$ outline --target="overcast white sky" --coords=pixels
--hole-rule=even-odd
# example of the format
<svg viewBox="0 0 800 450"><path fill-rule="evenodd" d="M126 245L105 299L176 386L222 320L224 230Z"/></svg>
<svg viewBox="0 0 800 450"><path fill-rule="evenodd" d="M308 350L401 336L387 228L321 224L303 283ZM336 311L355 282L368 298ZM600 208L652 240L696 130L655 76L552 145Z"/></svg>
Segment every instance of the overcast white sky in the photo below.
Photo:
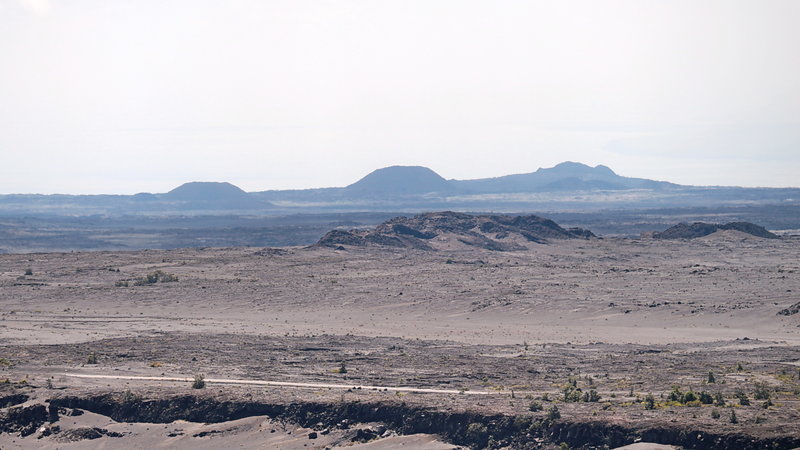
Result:
<svg viewBox="0 0 800 450"><path fill-rule="evenodd" d="M447 178L477 178L532 171L566 160L608 165L620 174L697 185L800 186L800 1L599 1L339 0L335 1L99 0L0 0L0 193L107 193L164 192L186 181L229 181L249 191L348 185L375 168L396 164L428 166Z"/></svg>

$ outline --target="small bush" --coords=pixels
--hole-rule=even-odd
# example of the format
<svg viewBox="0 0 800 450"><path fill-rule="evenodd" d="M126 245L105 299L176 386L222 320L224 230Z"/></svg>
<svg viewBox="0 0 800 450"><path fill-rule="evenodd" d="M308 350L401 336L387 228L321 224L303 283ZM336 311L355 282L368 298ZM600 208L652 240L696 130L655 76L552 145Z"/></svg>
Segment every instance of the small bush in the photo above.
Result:
<svg viewBox="0 0 800 450"><path fill-rule="evenodd" d="M341 374L346 374L348 371L346 367L346 365L344 361L342 361L339 368L338 368L337 372Z"/></svg>
<svg viewBox="0 0 800 450"><path fill-rule="evenodd" d="M582 392L580 388L576 388L571 382L565 386L563 390L563 398L564 402L580 402L582 399Z"/></svg>
<svg viewBox="0 0 800 450"><path fill-rule="evenodd" d="M467 428L466 433L467 438L480 445L478 447L485 447L485 445L488 440L488 430L486 426L480 423L474 422L476 423L470 423Z"/></svg>
<svg viewBox="0 0 800 450"><path fill-rule="evenodd" d="M33 274L33 272L31 268L27 268L24 273L25 276L32 276Z"/></svg>
<svg viewBox="0 0 800 450"><path fill-rule="evenodd" d="M709 383L715 383L715 376L712 370L708 372L707 381Z"/></svg>
<svg viewBox="0 0 800 450"><path fill-rule="evenodd" d="M582 399L583 402L599 402L601 398L601 397L597 392L597 391L593 389L589 391L584 393Z"/></svg>
<svg viewBox="0 0 800 450"><path fill-rule="evenodd" d="M711 404L714 402L714 398L708 393L704 391L699 393L699 401L703 404Z"/></svg>
<svg viewBox="0 0 800 450"><path fill-rule="evenodd" d="M753 386L755 386L754 397L757 400L768 400L771 396L769 388L767 384L762 382L758 382Z"/></svg>
<svg viewBox="0 0 800 450"><path fill-rule="evenodd" d="M738 390L735 394L739 401L740 405L744 406L748 406L751 404L749 399L746 394L742 391Z"/></svg>
<svg viewBox="0 0 800 450"><path fill-rule="evenodd" d="M731 409L731 413L729 418L729 422L733 424L734 424L738 423L738 419L735 413L735 409Z"/></svg>
<svg viewBox="0 0 800 450"><path fill-rule="evenodd" d="M726 402L723 396L720 392L717 392L714 396L714 405L720 407L725 406Z"/></svg>
<svg viewBox="0 0 800 450"><path fill-rule="evenodd" d="M548 410L547 419L550 420L556 420L561 418L561 414L556 405L554 405Z"/></svg>
<svg viewBox="0 0 800 450"><path fill-rule="evenodd" d="M652 394L648 394L645 398L644 403L644 408L647 410L654 410L655 408L655 399L653 395Z"/></svg>
<svg viewBox="0 0 800 450"><path fill-rule="evenodd" d="M192 385L193 390L194 389L201 389L205 388L206 384L205 380L204 375L200 374L196 374L194 378Z"/></svg>
<svg viewBox="0 0 800 450"><path fill-rule="evenodd" d="M720 414L718 410L714 409L713 409L711 413L711 418L714 419L718 419L720 418Z"/></svg>
<svg viewBox="0 0 800 450"><path fill-rule="evenodd" d="M86 360L86 364L97 364L98 362L98 360L96 354L92 352L88 355Z"/></svg>
<svg viewBox="0 0 800 450"><path fill-rule="evenodd" d="M536 412L541 411L543 410L543 406L540 402L534 401L532 402L531 402L529 406L529 410L532 412Z"/></svg>
<svg viewBox="0 0 800 450"><path fill-rule="evenodd" d="M164 272L160 270L156 270L156 271L134 280L134 286L144 286L154 284L160 282L177 282L178 280L177 275Z"/></svg>

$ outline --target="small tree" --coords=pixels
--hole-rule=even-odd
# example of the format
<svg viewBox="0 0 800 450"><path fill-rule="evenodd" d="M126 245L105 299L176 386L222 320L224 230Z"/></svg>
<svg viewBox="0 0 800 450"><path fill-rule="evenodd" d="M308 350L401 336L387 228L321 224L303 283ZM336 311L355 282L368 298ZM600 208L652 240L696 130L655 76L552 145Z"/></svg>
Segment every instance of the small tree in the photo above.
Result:
<svg viewBox="0 0 800 450"><path fill-rule="evenodd" d="M729 420L730 423L734 424L738 423L738 419L735 413L735 409L731 409L731 412Z"/></svg>

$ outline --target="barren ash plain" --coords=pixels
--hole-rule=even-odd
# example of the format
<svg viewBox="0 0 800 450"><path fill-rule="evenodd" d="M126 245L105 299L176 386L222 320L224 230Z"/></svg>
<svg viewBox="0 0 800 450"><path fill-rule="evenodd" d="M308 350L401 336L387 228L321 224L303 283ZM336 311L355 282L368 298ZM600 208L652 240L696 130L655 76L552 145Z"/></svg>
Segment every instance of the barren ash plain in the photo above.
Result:
<svg viewBox="0 0 800 450"><path fill-rule="evenodd" d="M310 247L258 248L253 247L0 255L0 448L456 448L730 448L797 448L800 442L800 237L787 235L771 239L727 228L694 239L606 238L540 221L454 214L431 214L384 223L374 231L339 231Z"/></svg>

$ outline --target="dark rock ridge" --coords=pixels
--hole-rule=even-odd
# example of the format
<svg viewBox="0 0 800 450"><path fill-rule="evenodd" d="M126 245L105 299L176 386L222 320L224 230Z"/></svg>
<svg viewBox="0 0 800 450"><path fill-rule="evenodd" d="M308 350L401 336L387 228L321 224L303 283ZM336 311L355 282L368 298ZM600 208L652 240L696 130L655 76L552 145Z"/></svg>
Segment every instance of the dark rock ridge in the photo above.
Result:
<svg viewBox="0 0 800 450"><path fill-rule="evenodd" d="M721 430L707 430L692 428L691 424L623 424L594 420L589 421L579 420L538 418L531 416L516 416L465 411L442 411L396 403L347 402L327 403L308 402L285 404L219 400L212 398L186 395L155 399L147 399L128 393L120 395L108 394L85 397L63 397L50 399L50 409L64 413L69 408L79 408L123 422L168 423L177 420L210 423L229 421L251 416L266 415L276 420L289 422L320 430L334 427L346 429L352 424L378 422L401 434L429 433L438 435L450 442L475 448L540 448L547 444L567 443L571 448L600 448L617 447L641 441L680 446L695 449L788 449L800 446L800 438L789 436L762 437ZM46 414L44 406L39 405L39 415L31 418L38 426L45 422ZM30 429L32 425L19 420L15 425Z"/></svg>
<svg viewBox="0 0 800 450"><path fill-rule="evenodd" d="M533 215L521 216L499 215L473 215L447 211L426 213L410 217L397 217L380 224L376 228L367 230L333 230L321 238L316 245L321 246L336 247L345 245L356 246L380 246L429 250L435 250L440 239L456 241L466 245L497 251L525 250L524 242L545 243L550 239L587 239L595 236L591 231L578 228L565 229L551 220Z"/></svg>
<svg viewBox="0 0 800 450"><path fill-rule="evenodd" d="M787 316L794 315L800 313L800 302L798 302L784 309L780 310L777 314L779 315L783 315Z"/></svg>
<svg viewBox="0 0 800 450"><path fill-rule="evenodd" d="M720 224L712 224L701 222L696 222L692 224L681 223L661 232L654 233L653 237L657 239L691 239L706 236L718 231L725 230L731 230L738 231L761 238L776 239L780 237L770 232L763 227L749 222L733 222L722 225Z"/></svg>

